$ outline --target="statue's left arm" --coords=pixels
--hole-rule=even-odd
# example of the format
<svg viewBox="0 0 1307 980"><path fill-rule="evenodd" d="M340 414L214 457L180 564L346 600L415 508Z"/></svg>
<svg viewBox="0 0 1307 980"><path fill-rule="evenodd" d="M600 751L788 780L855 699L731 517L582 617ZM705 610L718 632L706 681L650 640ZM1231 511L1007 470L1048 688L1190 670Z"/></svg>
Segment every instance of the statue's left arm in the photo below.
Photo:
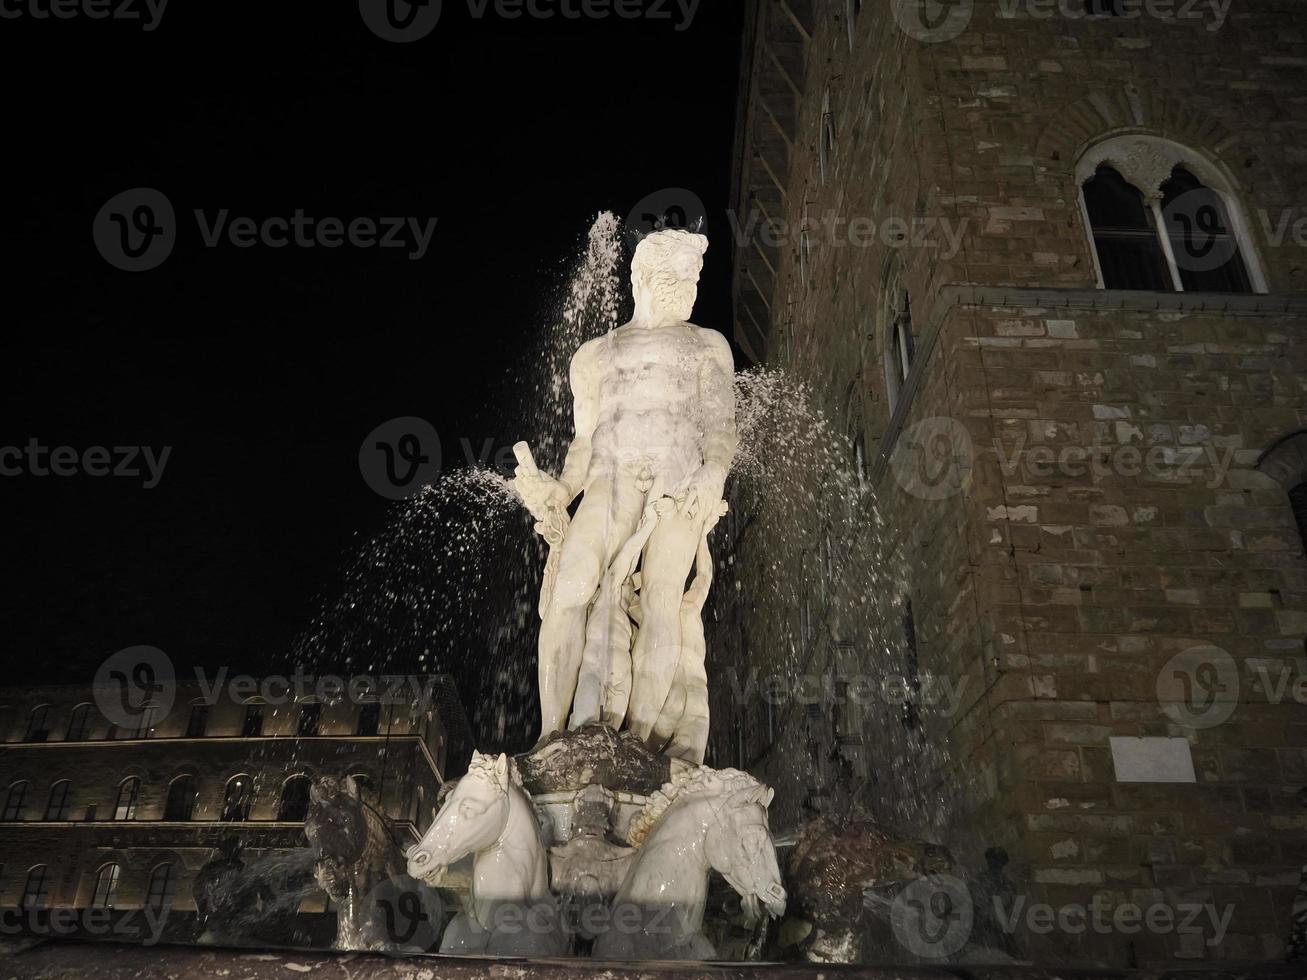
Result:
<svg viewBox="0 0 1307 980"><path fill-rule="evenodd" d="M725 483L738 443L735 412L734 375L734 362L729 344L721 333L706 329L702 331L706 354L700 370L700 406L703 430L702 454L703 464L691 483L701 512L714 507L722 497Z"/></svg>

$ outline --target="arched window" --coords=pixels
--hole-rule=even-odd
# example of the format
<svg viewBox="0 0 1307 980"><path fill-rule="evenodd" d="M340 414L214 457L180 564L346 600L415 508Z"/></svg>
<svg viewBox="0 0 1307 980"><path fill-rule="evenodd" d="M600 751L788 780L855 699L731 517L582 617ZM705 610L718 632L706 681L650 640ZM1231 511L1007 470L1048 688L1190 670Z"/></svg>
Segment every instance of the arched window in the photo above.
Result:
<svg viewBox="0 0 1307 980"><path fill-rule="evenodd" d="M29 870L20 903L22 908L44 908L48 903L50 888L46 865L36 865Z"/></svg>
<svg viewBox="0 0 1307 980"><path fill-rule="evenodd" d="M113 901L120 874L120 868L118 864L112 863L104 866L98 873L91 903L92 908L109 909L113 908Z"/></svg>
<svg viewBox="0 0 1307 980"><path fill-rule="evenodd" d="M54 783L51 788L44 819L48 821L64 821L69 819L69 813L71 805L71 785L69 780L61 780Z"/></svg>
<svg viewBox="0 0 1307 980"><path fill-rule="evenodd" d="M182 775L175 778L170 784L166 800L163 820L168 821L188 821L192 819L196 795L194 776Z"/></svg>
<svg viewBox="0 0 1307 980"><path fill-rule="evenodd" d="M1142 194L1125 180L1114 168L1103 164L1083 186L1084 201L1092 231L1104 288L1114 289L1167 290L1172 288L1171 276L1157 231L1153 212L1147 205Z"/></svg>
<svg viewBox="0 0 1307 980"><path fill-rule="evenodd" d="M92 705L88 703L83 703L76 706L71 714L65 738L66 741L82 741L86 739L89 730Z"/></svg>
<svg viewBox="0 0 1307 980"><path fill-rule="evenodd" d="M300 705L297 733L301 736L314 736L319 735L322 706L321 702L310 702Z"/></svg>
<svg viewBox="0 0 1307 980"><path fill-rule="evenodd" d="M1217 192L1206 186L1184 166L1176 166L1162 188L1162 210L1172 251L1175 256L1182 288L1186 291L1245 293L1254 291L1223 200Z"/></svg>
<svg viewBox="0 0 1307 980"><path fill-rule="evenodd" d="M233 777L227 782L223 806L220 818L222 821L235 822L247 820L253 796L252 787L252 778L247 774L240 774Z"/></svg>
<svg viewBox="0 0 1307 980"><path fill-rule="evenodd" d="M140 780L136 777L130 777L122 781L119 787L112 819L117 821L134 820L136 807L139 794Z"/></svg>
<svg viewBox="0 0 1307 980"><path fill-rule="evenodd" d="M376 736L380 731L381 703L373 701L364 703L360 708L358 717L357 736Z"/></svg>
<svg viewBox="0 0 1307 980"><path fill-rule="evenodd" d="M1077 181L1081 187L1084 216L1093 240L1094 256L1101 288L1236 293L1267 291L1230 178L1217 164L1173 141L1159 137L1137 134L1111 138L1093 146L1077 165Z"/></svg>
<svg viewBox="0 0 1307 980"><path fill-rule="evenodd" d="M372 800L374 791L372 779L368 774L360 772L350 774L349 778L353 780L358 790L360 798L366 800Z"/></svg>
<svg viewBox="0 0 1307 980"><path fill-rule="evenodd" d="M166 911L171 907L177 890L178 882L173 863L161 863L152 871L148 886L145 907L159 911Z"/></svg>
<svg viewBox="0 0 1307 980"><path fill-rule="evenodd" d="M910 373L915 357L915 343L910 298L902 279L902 274L898 263L894 262L890 268L882 291L879 318L880 331L884 339L884 356L886 383L889 407L891 412L897 403L899 394Z"/></svg>
<svg viewBox="0 0 1307 980"><path fill-rule="evenodd" d="M242 738L260 737L263 733L263 716L264 706L262 702L247 702L242 725Z"/></svg>
<svg viewBox="0 0 1307 980"><path fill-rule="evenodd" d="M27 804L29 785L27 781L22 780L12 783L9 787L2 819L8 822L23 820Z"/></svg>
<svg viewBox="0 0 1307 980"><path fill-rule="evenodd" d="M309 800L310 780L307 775L296 775L286 781L282 791L277 820L285 822L303 822L307 814Z"/></svg>
<svg viewBox="0 0 1307 980"><path fill-rule="evenodd" d="M1293 512L1303 544L1304 552L1307 552L1307 481L1289 489L1289 497Z"/></svg>
<svg viewBox="0 0 1307 980"><path fill-rule="evenodd" d="M191 711L188 721L186 732L186 738L200 738L206 736L209 713L209 705L202 701L196 701L191 703Z"/></svg>
<svg viewBox="0 0 1307 980"><path fill-rule="evenodd" d="M137 723L134 737L138 739L146 739L154 737L155 729L159 716L159 707L152 703L148 703L142 707Z"/></svg>
<svg viewBox="0 0 1307 980"><path fill-rule="evenodd" d="M49 721L51 710L51 705L46 704L35 707L31 712L25 736L25 742L46 742L49 736Z"/></svg>

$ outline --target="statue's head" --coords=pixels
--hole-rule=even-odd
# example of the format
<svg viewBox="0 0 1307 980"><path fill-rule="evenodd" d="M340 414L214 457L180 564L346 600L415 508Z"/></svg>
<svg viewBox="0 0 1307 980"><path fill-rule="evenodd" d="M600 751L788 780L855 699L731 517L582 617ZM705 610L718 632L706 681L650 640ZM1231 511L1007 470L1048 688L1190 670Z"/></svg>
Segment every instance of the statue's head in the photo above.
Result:
<svg viewBox="0 0 1307 980"><path fill-rule="evenodd" d="M444 800L435 818L420 842L406 853L408 875L432 884L438 883L447 868L468 854L482 851L495 843L507 823L511 796L516 788L507 755L492 756L474 752L466 774Z"/></svg>
<svg viewBox="0 0 1307 980"><path fill-rule="evenodd" d="M631 278L638 319L664 321L689 321L697 295L697 286L709 240L703 235L679 229L670 229L653 233L643 238L636 247L631 266Z"/></svg>
<svg viewBox="0 0 1307 980"><path fill-rule="evenodd" d="M306 838L319 855L351 864L362 855L367 841L367 823L360 790L355 780L350 775L339 779L325 775L317 779L310 785L310 798L305 821Z"/></svg>

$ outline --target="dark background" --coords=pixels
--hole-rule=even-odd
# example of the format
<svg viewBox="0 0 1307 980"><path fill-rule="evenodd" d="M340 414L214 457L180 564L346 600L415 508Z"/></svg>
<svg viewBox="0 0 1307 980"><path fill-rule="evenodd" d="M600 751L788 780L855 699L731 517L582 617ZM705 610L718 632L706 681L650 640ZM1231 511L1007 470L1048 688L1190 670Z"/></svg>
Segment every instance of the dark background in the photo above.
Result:
<svg viewBox="0 0 1307 980"><path fill-rule="evenodd" d="M459 440L514 442L495 406L538 332L547 297L599 209L625 215L640 198L663 187L691 187L717 222L695 319L729 333L730 237L720 216L727 206L742 12L738 0L703 0L689 30L675 31L676 20L473 20L464 1L449 0L433 33L412 44L387 43L367 30L356 4L170 5L152 33L131 20L0 20L0 76L6 96L4 407L0 445L173 447L160 484L147 491L139 478L0 476L5 548L0 598L7 682L88 682L105 656L135 643L161 647L182 668L192 664L258 673L280 664L360 543L385 524L390 503L369 489L358 471L359 444L374 427L396 416L420 416L437 426L448 462L460 462ZM205 248L196 229L192 208L250 216L437 217L432 248L421 261L408 261L405 249ZM91 240L92 219L111 196L142 185L163 191L178 212L178 239L172 255L154 270L130 274L109 266Z"/></svg>

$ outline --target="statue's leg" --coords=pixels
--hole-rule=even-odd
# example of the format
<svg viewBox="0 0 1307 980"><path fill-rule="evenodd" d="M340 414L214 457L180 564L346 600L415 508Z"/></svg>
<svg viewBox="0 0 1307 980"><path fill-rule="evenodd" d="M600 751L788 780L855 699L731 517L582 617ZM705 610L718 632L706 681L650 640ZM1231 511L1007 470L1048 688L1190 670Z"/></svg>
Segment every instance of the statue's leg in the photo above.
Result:
<svg viewBox="0 0 1307 980"><path fill-rule="evenodd" d="M538 666L542 722L541 739L565 727L574 696L584 647L587 609L594 598L602 575L614 551L637 524L642 498L632 487L631 493L617 493L611 479L599 478L588 486L562 543L554 591L541 623Z"/></svg>
<svg viewBox="0 0 1307 980"><path fill-rule="evenodd" d="M584 649L569 726L573 729L600 721L615 728L620 726L625 714L629 683L621 687L620 678L629 678L633 630L625 595L629 578L657 519L647 508L634 532L614 549L601 582L598 593L586 621ZM614 510L622 514L638 500L643 504L644 496L632 486L619 482L614 489ZM614 679L622 689L614 690Z"/></svg>
<svg viewBox="0 0 1307 980"><path fill-rule="evenodd" d="M627 713L627 727L646 741L654 741L653 729L669 693L681 654L681 609L686 580L698 549L704 526L703 516L689 518L678 510L659 521L647 545L641 570L640 600L642 619L633 654L631 698Z"/></svg>
<svg viewBox="0 0 1307 980"><path fill-rule="evenodd" d="M671 742L664 752L668 755L698 764L703 764L709 729L709 709L705 666L702 649L697 652L688 649L682 659L682 668L677 681L683 686L684 698L684 707ZM699 626L702 632L701 620Z"/></svg>

